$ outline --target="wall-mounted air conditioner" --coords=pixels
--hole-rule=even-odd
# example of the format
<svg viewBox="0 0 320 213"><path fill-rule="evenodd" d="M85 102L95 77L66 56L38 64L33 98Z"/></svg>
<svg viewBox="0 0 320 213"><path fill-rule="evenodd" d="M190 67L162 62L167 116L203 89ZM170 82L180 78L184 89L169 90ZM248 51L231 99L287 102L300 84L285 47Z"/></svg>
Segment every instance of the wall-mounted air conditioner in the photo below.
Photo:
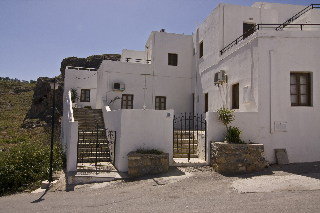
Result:
<svg viewBox="0 0 320 213"><path fill-rule="evenodd" d="M224 83L227 83L228 79L227 75L225 71L226 70L220 70L219 72L215 73L214 80L214 84L216 85L220 85Z"/></svg>
<svg viewBox="0 0 320 213"><path fill-rule="evenodd" d="M116 82L114 83L113 84L113 88L111 88L115 91L124 91L125 89L125 84L117 82Z"/></svg>

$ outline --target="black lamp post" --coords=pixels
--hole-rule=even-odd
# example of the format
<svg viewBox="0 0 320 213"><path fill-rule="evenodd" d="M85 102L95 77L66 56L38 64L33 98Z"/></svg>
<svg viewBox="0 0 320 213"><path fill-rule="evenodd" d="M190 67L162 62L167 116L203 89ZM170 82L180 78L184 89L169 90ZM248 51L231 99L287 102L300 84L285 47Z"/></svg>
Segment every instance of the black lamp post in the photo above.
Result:
<svg viewBox="0 0 320 213"><path fill-rule="evenodd" d="M52 105L52 118L51 135L50 153L50 160L49 171L49 175L48 179L50 183L51 182L53 181L52 172L53 174L53 151L54 137L54 133L55 115L55 96L56 82L56 78L54 78L53 84L53 88Z"/></svg>

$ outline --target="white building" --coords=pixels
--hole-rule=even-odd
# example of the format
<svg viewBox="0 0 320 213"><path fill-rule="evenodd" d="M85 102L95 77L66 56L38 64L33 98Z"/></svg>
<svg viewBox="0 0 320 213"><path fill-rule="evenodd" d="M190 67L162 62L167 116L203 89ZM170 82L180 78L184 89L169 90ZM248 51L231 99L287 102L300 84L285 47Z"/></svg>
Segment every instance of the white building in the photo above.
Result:
<svg viewBox="0 0 320 213"><path fill-rule="evenodd" d="M174 109L176 113L192 112L192 95L193 91L192 86L192 74L194 71L193 45L192 36L175 34L163 32L152 32L145 46L145 51L122 50L121 61L103 61L97 71L80 71L72 69L66 69L65 80L65 91L76 88L79 94L84 93L85 88L89 90L90 96L89 102L82 102L80 98L77 103L79 107L84 106L90 106L93 108L100 109L107 104L113 110L124 108L133 109L142 109L145 104L145 109Z"/></svg>
<svg viewBox="0 0 320 213"><path fill-rule="evenodd" d="M236 113L235 125L241 129L245 140L264 144L267 161L275 163L274 149L286 149L290 162L320 161L320 133L318 129L320 122L320 86L316 83L320 81L320 52L320 16L319 5L302 6L273 3L257 2L250 7L226 4L219 4L216 8L196 30L193 35L186 35L167 33L163 30L151 33L143 51L123 50L120 61L103 61L97 71L66 69L65 76L65 96L71 88L77 89L81 97L77 102L78 107L89 106L94 109L104 109L107 105L111 110L128 109L145 109L166 110L173 109L176 116L182 113L206 113L207 125L207 150L209 150L209 142L223 140L224 131L216 118L215 111L223 106L234 109ZM215 83L218 73L225 73L228 77L226 82L218 87Z"/></svg>

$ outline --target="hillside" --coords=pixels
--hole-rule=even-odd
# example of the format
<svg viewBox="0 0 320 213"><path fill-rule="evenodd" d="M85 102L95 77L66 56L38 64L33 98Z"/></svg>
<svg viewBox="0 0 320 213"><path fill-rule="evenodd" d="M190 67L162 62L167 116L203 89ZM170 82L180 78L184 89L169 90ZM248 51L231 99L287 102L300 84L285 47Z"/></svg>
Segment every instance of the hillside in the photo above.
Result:
<svg viewBox="0 0 320 213"><path fill-rule="evenodd" d="M32 102L32 98L34 93L35 83L31 83L0 79L0 167L0 196L23 191L27 189L33 189L40 186L40 181L48 179L49 164L50 140L50 127L43 121L36 119L29 119L25 120L26 115L30 108ZM62 167L62 160L61 149L59 143L59 132L56 132L56 137L54 149L54 158L53 166L54 170L60 170Z"/></svg>
<svg viewBox="0 0 320 213"><path fill-rule="evenodd" d="M1 95L0 104L0 149L4 149L19 143L26 141L30 141L41 140L46 136L45 132L44 127L30 128L22 128L25 117L30 107L32 102L33 90L35 86L35 83L22 82L6 81L1 80L0 83L0 97ZM40 120L39 122L38 121L41 127Z"/></svg>

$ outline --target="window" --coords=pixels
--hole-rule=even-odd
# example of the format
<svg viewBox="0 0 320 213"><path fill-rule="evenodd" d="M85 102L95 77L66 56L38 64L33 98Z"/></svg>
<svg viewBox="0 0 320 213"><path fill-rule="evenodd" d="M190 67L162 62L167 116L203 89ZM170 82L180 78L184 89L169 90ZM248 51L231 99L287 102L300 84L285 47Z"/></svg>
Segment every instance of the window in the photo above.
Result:
<svg viewBox="0 0 320 213"><path fill-rule="evenodd" d="M249 36L255 32L254 30L255 24L256 23L243 23L243 39L247 38Z"/></svg>
<svg viewBox="0 0 320 213"><path fill-rule="evenodd" d="M80 103L81 102L90 102L90 89L81 89Z"/></svg>
<svg viewBox="0 0 320 213"><path fill-rule="evenodd" d="M172 53L168 53L168 65L175 66L179 65L178 64L178 54Z"/></svg>
<svg viewBox="0 0 320 213"><path fill-rule="evenodd" d="M205 93L205 112L208 112L208 93Z"/></svg>
<svg viewBox="0 0 320 213"><path fill-rule="evenodd" d="M158 110L166 110L166 97L164 96L156 96L155 99L155 109Z"/></svg>
<svg viewBox="0 0 320 213"><path fill-rule="evenodd" d="M199 47L199 57L200 59L203 55L203 41L201 41Z"/></svg>
<svg viewBox="0 0 320 213"><path fill-rule="evenodd" d="M133 109L133 97L135 97L131 94L124 94L122 95L121 108L124 109Z"/></svg>
<svg viewBox="0 0 320 213"><path fill-rule="evenodd" d="M239 83L235 83L237 84L233 84L232 87L232 109L239 109Z"/></svg>
<svg viewBox="0 0 320 213"><path fill-rule="evenodd" d="M290 90L291 106L311 106L311 74L309 73L301 73L291 72L290 75Z"/></svg>

